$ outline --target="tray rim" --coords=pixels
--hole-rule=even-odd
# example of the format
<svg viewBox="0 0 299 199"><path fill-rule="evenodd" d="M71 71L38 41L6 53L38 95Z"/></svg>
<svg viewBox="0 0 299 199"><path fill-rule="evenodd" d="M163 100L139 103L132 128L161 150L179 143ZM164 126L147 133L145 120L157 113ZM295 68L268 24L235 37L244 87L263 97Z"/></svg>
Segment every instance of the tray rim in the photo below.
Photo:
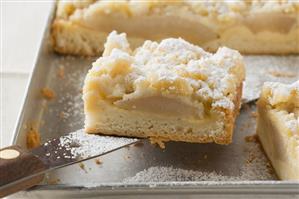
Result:
<svg viewBox="0 0 299 199"><path fill-rule="evenodd" d="M55 1L51 3L50 7L50 11L47 16L46 23L47 24L44 28L43 33L41 39L37 42L39 42L38 46L39 46L37 53L35 54L33 67L30 70L27 84L25 88L25 92L24 96L22 100L21 106L19 110L16 123L13 131L13 135L10 142L11 145L15 145L17 142L18 137L20 133L21 127L22 129L23 116L25 111L25 107L27 104L29 100L29 94L28 94L31 89L33 83L33 79L35 75L40 57L43 52L42 53L43 48L49 45L49 41L46 41L51 30L51 26L50 25L55 15L56 9L56 1Z"/></svg>
<svg viewBox="0 0 299 199"><path fill-rule="evenodd" d="M170 191L186 193L193 192L203 193L210 189L211 192L225 192L227 191L231 193L263 193L263 190L268 190L268 193L284 193L282 190L288 191L289 194L299 194L299 181L264 180L266 181L213 181L179 182L175 181L169 182L165 182L131 183L103 183L93 187L76 186L62 185L64 184L56 185L38 185L28 190L29 192L50 191L67 191L71 192L76 191L92 191L110 194L113 192L124 193L134 192L138 193L145 192L143 193L152 192L161 192L167 193ZM49 45L49 41L48 41L51 29L51 25L56 13L57 1L53 1L47 19L47 24L43 31L43 35L39 43L39 49L35 56L34 64L30 72L20 110L18 114L17 120L10 143L12 144L16 144L23 124L23 118L25 111L25 107L29 101L28 97L32 86L39 60L41 57L42 52L45 47Z"/></svg>

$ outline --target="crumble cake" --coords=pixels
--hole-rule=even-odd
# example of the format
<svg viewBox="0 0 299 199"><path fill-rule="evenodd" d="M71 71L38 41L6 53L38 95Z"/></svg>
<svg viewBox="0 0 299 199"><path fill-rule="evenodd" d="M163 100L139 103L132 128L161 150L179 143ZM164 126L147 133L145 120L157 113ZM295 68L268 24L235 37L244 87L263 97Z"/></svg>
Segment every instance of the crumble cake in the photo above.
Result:
<svg viewBox="0 0 299 199"><path fill-rule="evenodd" d="M173 37L175 38L180 37L209 51L214 52L221 46L226 46L238 50L243 53L254 54L278 54L299 53L299 2L289 0L255 0L233 1L219 0L221 1L193 1L189 0L169 1L162 1L150 0L139 2L135 0L119 1L88 0L84 1L75 0L71 1L61 1L58 2L56 17L53 22L52 33L54 48L57 52L69 54L86 55L90 56L99 55L103 50L103 45L108 34L114 30L128 33L132 49L140 45L146 40L160 41L165 38Z"/></svg>
<svg viewBox="0 0 299 199"><path fill-rule="evenodd" d="M258 108L257 127L257 133L264 149L274 168L279 178L284 180L299 179L299 79L298 81L289 85L275 82L268 82L264 84L260 98L257 104Z"/></svg>
<svg viewBox="0 0 299 199"><path fill-rule="evenodd" d="M242 84L245 74L242 56L236 51L225 47L219 48L215 54L210 54L199 47L191 44L182 39L169 38L159 42L145 41L143 45L133 51L130 46L125 33L118 34L114 31L108 36L103 56L96 60L87 75L84 83L83 94L85 117L85 130L89 133L97 133L113 135L140 137L147 137L159 144L169 140L201 143L214 142L220 144L231 144L235 118L239 111L242 91Z"/></svg>

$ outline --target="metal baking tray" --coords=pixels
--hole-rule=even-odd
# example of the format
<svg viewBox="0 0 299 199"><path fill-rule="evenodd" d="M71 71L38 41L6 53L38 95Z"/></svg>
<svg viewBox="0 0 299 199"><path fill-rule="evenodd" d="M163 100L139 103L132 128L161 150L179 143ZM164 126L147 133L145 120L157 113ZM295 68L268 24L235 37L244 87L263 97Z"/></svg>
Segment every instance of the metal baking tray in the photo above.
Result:
<svg viewBox="0 0 299 199"><path fill-rule="evenodd" d="M260 196L274 198L280 198L290 196L298 197L299 191L299 181L279 181L264 154L261 147L258 143L245 141L245 137L255 133L255 102L250 102L243 105L237 121L232 144L225 146L213 144L195 144L176 142L170 142L166 144L166 149L162 150L150 144L145 140L142 146L131 146L100 157L101 164L97 164L94 159L84 162L84 170L81 165L73 165L52 172L47 175L43 183L29 190L15 194L14 197L43 198L66 197L64 198L83 197L94 198L98 197L121 198L125 196L129 198L136 198L143 197L148 198L157 197L161 198L182 197L196 198L200 195L222 198L227 197L253 197ZM83 105L81 97L81 90L85 75L95 58L74 57L58 55L52 51L50 40L50 27L55 11L53 5L45 32L34 69L31 76L23 106L20 113L14 136L13 143L26 147L26 134L31 126L36 128L41 136L42 142L50 138L54 137L83 128ZM286 82L292 82L299 78L299 56L245 56L248 75L245 84L244 103L250 101L258 96L259 89L263 81L270 80L276 80ZM42 97L40 92L43 87L51 88L55 93L55 99L47 100ZM278 75L277 70L283 73L289 75Z"/></svg>

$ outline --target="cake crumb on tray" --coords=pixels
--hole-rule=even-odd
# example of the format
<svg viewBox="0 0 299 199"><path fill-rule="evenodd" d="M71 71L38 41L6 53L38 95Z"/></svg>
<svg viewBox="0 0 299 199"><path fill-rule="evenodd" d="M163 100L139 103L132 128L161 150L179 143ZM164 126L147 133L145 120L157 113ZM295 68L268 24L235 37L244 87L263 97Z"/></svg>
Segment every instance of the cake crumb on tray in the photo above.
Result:
<svg viewBox="0 0 299 199"><path fill-rule="evenodd" d="M98 165L102 164L102 161L101 160L97 158L96 160L95 158L95 163Z"/></svg>
<svg viewBox="0 0 299 199"><path fill-rule="evenodd" d="M245 139L246 142L258 142L258 138L257 134L253 134L253 135L246 136Z"/></svg>
<svg viewBox="0 0 299 199"><path fill-rule="evenodd" d="M55 98L55 93L52 89L45 87L41 89L41 93L44 98L48 100L51 100Z"/></svg>
<svg viewBox="0 0 299 199"><path fill-rule="evenodd" d="M57 74L60 79L64 79L65 75L64 66L62 66L62 65L58 67L58 69Z"/></svg>
<svg viewBox="0 0 299 199"><path fill-rule="evenodd" d="M27 132L26 137L26 143L27 149L32 149L37 147L40 146L41 143L40 134L34 127L30 127L30 130Z"/></svg>

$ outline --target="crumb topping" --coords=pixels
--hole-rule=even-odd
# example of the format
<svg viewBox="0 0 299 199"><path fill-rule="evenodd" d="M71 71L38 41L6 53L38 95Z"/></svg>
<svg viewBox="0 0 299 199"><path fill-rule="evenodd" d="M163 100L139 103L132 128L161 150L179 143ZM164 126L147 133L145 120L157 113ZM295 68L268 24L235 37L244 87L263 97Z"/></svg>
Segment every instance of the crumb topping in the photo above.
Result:
<svg viewBox="0 0 299 199"><path fill-rule="evenodd" d="M70 0L59 0L57 8L57 13L56 13L59 18L63 18L66 19L71 15L77 10L79 10L83 9L87 7L96 1L97 0Z"/></svg>
<svg viewBox="0 0 299 199"><path fill-rule="evenodd" d="M299 80L289 85L276 82L266 82L263 87L262 96L262 97L266 98L270 105L274 106L278 105L287 104L297 107L299 107Z"/></svg>
<svg viewBox="0 0 299 199"><path fill-rule="evenodd" d="M60 19L69 20L76 23L85 22L93 24L97 16L104 16L125 18L155 16L175 16L179 15L193 18L197 15L199 20L208 27L215 29L220 28L220 31L231 25L241 23L248 20L249 24L257 22L256 20L252 21L248 18L261 14L270 14L269 18L273 17L271 14L280 16L286 14L293 17L296 21L296 16L299 12L299 2L290 0L245 0L237 0L231 1L227 0L209 1L180 0L168 1L146 0L148 1L124 0L115 1L97 0L89 0L85 1L77 0L72 1L62 1L58 3L57 16ZM292 25L296 25L296 23L292 23ZM286 26L288 25L283 22Z"/></svg>
<svg viewBox="0 0 299 199"><path fill-rule="evenodd" d="M266 82L263 87L261 97L261 99L265 100L273 109L277 111L277 113L281 115L281 117L284 121L284 123L287 127L292 133L298 141L299 143L299 80L289 85L276 82Z"/></svg>
<svg viewBox="0 0 299 199"><path fill-rule="evenodd" d="M141 2L136 0L107 1L99 0L98 1L92 0L83 1L77 0L72 1L60 1L57 13L58 18L75 20L80 18L85 20L95 14L97 15L118 16L126 18L142 16L159 15L168 15L180 13L196 14L202 17L211 19L213 23L224 24L222 23L228 24L236 22L242 18L261 13L267 13L290 14L295 15L299 13L299 2L290 0L245 0L247 1L240 0L230 1L228 0L212 1L176 0L172 1L164 1L150 0Z"/></svg>
<svg viewBox="0 0 299 199"><path fill-rule="evenodd" d="M118 34L114 31L108 37L105 46L104 56L99 58L93 65L85 81L95 82L96 87L103 99L110 100L114 103L119 100L135 99L144 96L149 96L160 95L168 97L174 97L192 103L202 103L215 109L220 108L234 110L234 104L232 100L237 93L236 90L238 85L243 81L245 72L241 55L236 51L224 47L219 49L215 54L208 53L199 47L191 44L182 39L176 39L172 38L163 40L159 43L151 41L147 41L139 48L132 52L129 47L125 34ZM84 92L88 92L89 88L85 87Z"/></svg>

